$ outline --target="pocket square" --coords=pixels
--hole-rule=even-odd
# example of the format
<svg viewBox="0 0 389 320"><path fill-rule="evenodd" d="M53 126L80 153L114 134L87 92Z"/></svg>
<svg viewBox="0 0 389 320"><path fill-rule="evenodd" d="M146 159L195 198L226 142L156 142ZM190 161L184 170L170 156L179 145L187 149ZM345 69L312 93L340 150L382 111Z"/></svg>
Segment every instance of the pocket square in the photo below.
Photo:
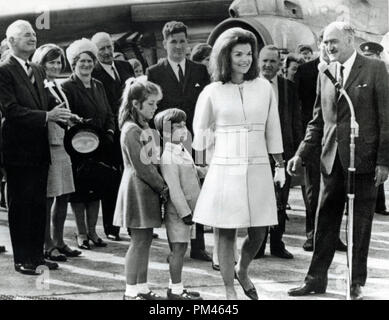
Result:
<svg viewBox="0 0 389 320"><path fill-rule="evenodd" d="M198 87L200 87L200 85L201 84L197 83L195 85L196 89Z"/></svg>
<svg viewBox="0 0 389 320"><path fill-rule="evenodd" d="M364 88L368 86L367 84L361 84L356 87L358 88Z"/></svg>

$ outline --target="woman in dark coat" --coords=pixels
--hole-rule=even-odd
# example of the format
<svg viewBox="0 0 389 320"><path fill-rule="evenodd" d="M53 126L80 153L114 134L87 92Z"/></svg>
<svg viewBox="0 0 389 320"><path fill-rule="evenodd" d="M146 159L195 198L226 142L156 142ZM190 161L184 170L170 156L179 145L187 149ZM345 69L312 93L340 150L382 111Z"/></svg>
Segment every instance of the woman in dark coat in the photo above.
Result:
<svg viewBox="0 0 389 320"><path fill-rule="evenodd" d="M97 180L92 174L89 178L80 177L80 169L86 165L90 165L91 161L95 164L103 160L104 151L104 147L113 142L114 128L114 121L104 88L102 83L91 76L94 67L96 63L97 49L95 45L89 40L83 38L72 43L66 51L68 60L74 73L65 81L62 86L68 100L71 111L80 117L85 119L89 119L89 123L101 130L103 138L103 148L99 154L92 159L85 160L73 155L72 160L76 191L71 196L70 200L72 209L75 215L78 230L77 241L80 248L85 249L90 249L89 240L93 242L95 246L102 247L106 245L96 232L102 185L98 185Z"/></svg>

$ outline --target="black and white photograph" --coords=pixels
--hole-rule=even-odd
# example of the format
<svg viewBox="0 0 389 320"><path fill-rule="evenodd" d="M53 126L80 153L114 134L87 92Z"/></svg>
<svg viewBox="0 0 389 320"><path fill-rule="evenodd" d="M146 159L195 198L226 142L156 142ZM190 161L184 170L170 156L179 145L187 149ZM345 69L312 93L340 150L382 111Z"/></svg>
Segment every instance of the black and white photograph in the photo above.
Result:
<svg viewBox="0 0 389 320"><path fill-rule="evenodd" d="M229 316L238 319L249 301L389 300L389 160L389 0L0 0L0 302L12 300L150 300L145 318L195 318ZM189 301L185 306L175 300Z"/></svg>

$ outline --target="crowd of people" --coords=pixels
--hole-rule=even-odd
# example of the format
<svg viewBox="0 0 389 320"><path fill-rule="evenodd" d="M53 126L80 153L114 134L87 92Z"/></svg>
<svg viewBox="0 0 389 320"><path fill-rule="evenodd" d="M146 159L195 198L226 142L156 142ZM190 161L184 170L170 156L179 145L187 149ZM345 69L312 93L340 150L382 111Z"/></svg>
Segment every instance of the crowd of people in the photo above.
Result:
<svg viewBox="0 0 389 320"><path fill-rule="evenodd" d="M282 239L286 227L289 192L292 186L301 186L306 212L306 240L303 249L314 253L304 285L288 292L293 297L326 292L327 273L336 250L346 251L347 246L339 239L340 226L345 207L350 115L346 101L325 75L319 74L318 65L324 63L353 99L362 137L356 144L356 188L353 260L352 298L361 299L367 275L367 258L374 211L387 215L383 185L388 176L389 158L389 82L385 64L378 59L383 48L374 43L361 44L362 55L356 52L353 29L346 23L335 22L325 28L319 38L319 55L315 59L312 46L303 44L283 59L278 48L272 44L259 48L254 33L240 28L232 28L223 32L212 46L201 42L188 51L188 28L183 22L170 21L162 28L163 43L167 56L145 70L140 61L115 54L113 42L109 34L99 31L90 39L83 38L72 42L65 51L56 44L44 44L36 49L36 33L28 22L18 19L8 27L6 34L8 50L2 53L0 68L0 100L2 115L2 173L6 178L8 215L15 270L22 274L38 276L41 264L54 271L59 263L81 255L82 251L70 248L64 241L64 228L69 202L77 225L76 242L79 250L87 250L108 245L95 230L101 208L105 236L110 240L121 241L120 228L125 228L132 239L125 258L125 300L165 300L148 287L148 264L154 229L165 225L170 251L168 258L170 278L167 291L167 300L202 300L199 292L185 290L182 277L184 257L190 243L190 258L211 262L213 269L220 271L228 299L238 299L233 280L238 281L247 297L258 301L258 293L248 274L250 262L264 256L268 236L272 255L282 259L294 259ZM76 140L83 141L93 133L98 135L98 147L80 152L75 149ZM204 226L213 227L214 243L212 256L205 248ZM248 229L240 251L237 246L237 229ZM68 62L72 73L64 82L59 80Z"/></svg>

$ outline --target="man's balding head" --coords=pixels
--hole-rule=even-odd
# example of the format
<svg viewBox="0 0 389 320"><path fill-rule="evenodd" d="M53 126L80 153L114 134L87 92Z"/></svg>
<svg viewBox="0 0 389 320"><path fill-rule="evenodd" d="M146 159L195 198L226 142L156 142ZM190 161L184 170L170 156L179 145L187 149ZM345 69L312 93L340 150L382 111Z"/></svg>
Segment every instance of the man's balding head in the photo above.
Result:
<svg viewBox="0 0 389 320"><path fill-rule="evenodd" d="M342 64L350 58L355 49L354 46L354 42L355 32L353 28L349 23L336 21L330 24L325 28L323 36L323 42L325 46L328 55L331 61L337 61Z"/></svg>
<svg viewBox="0 0 389 320"><path fill-rule="evenodd" d="M26 60L35 50L37 41L36 34L31 25L28 21L22 20L18 20L10 24L6 31L6 35L8 44L12 52L16 55Z"/></svg>

